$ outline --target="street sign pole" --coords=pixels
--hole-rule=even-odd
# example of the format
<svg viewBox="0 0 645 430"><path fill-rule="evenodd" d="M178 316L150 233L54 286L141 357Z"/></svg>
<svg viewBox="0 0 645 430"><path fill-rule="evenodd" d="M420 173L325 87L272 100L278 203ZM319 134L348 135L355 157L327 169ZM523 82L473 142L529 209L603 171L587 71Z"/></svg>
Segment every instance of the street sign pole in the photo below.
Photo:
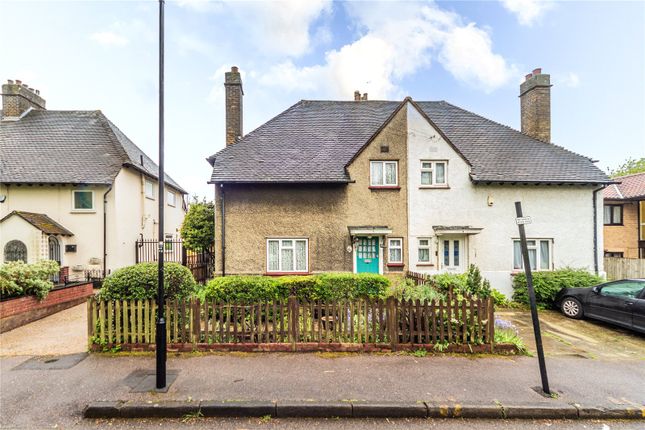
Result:
<svg viewBox="0 0 645 430"><path fill-rule="evenodd" d="M166 327L164 303L164 202L165 193L164 188L165 183L164 160L164 0L159 0L159 137L158 205L158 279L157 302L156 343L156 389L164 389L166 385Z"/></svg>
<svg viewBox="0 0 645 430"><path fill-rule="evenodd" d="M525 224L531 223L531 217L523 217L521 202L515 202L516 214L516 222L518 225L520 237L522 256L526 276L530 307L539 364L542 385L542 389L545 394L550 395L550 392L544 354L542 343L541 334L536 303L535 293L533 285L532 275L525 231Z"/></svg>

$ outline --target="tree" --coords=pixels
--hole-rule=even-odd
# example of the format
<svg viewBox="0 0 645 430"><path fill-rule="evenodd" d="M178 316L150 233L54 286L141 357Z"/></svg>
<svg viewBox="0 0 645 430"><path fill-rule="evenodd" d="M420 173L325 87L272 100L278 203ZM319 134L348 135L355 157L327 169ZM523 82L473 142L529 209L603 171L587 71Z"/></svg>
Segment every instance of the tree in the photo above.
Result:
<svg viewBox="0 0 645 430"><path fill-rule="evenodd" d="M638 173L645 172L645 158L633 159L630 157L621 165L618 168L609 170L609 175L613 178L626 175Z"/></svg>
<svg viewBox="0 0 645 430"><path fill-rule="evenodd" d="M197 196L193 196L192 203L189 204L189 208L181 227L180 234L185 247L190 250L198 250L204 248L208 248L214 243L214 233L215 229L214 222L215 208L213 202L207 202L205 197L201 202L197 200Z"/></svg>

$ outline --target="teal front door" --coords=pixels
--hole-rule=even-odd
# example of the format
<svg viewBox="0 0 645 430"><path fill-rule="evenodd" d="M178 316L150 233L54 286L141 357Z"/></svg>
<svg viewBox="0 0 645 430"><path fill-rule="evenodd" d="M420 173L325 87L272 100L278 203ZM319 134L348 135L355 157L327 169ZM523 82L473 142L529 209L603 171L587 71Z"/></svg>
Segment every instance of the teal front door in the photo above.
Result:
<svg viewBox="0 0 645 430"><path fill-rule="evenodd" d="M379 237L359 237L356 252L356 265L357 273L379 273Z"/></svg>

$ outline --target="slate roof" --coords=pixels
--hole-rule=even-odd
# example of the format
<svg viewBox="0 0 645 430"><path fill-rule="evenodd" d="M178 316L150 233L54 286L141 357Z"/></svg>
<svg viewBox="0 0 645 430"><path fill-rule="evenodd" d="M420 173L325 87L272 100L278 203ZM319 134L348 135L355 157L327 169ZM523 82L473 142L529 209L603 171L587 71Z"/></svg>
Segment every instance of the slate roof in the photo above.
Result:
<svg viewBox="0 0 645 430"><path fill-rule="evenodd" d="M604 199L613 200L645 199L645 171L644 173L640 173L613 178L615 181L620 183L611 185L603 190L603 195Z"/></svg>
<svg viewBox="0 0 645 430"><path fill-rule="evenodd" d="M311 101L303 100L245 136L237 143L225 148L209 158L213 169L210 183L221 182L255 183L266 182L350 182L345 168L354 156L393 114L401 102L391 101ZM611 183L610 179L587 158L553 144L534 139L518 131L442 101L417 103L413 102L439 129L471 166L471 177L474 182L545 183L571 183L598 184Z"/></svg>
<svg viewBox="0 0 645 430"><path fill-rule="evenodd" d="M21 211L13 211L3 218L0 221L1 222L14 215L16 215L22 218L46 234L69 236L73 236L74 234L63 226L44 214Z"/></svg>
<svg viewBox="0 0 645 430"><path fill-rule="evenodd" d="M32 110L19 120L0 121L0 183L45 183L107 185L112 184L122 166L129 166L155 179L158 177L158 166L99 111L68 111ZM166 175L167 184L179 191L186 193L173 179Z"/></svg>

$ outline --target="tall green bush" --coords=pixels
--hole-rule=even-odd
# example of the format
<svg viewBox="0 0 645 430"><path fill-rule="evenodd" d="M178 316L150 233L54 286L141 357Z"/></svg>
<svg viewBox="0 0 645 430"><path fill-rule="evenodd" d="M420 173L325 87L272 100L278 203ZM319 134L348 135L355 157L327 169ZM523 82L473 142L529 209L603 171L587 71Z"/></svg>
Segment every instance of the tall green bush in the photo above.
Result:
<svg viewBox="0 0 645 430"><path fill-rule="evenodd" d="M602 278L583 269L564 268L555 271L535 272L532 273L537 304L547 307L552 307L556 296L559 291L564 288L577 288L593 286L602 282ZM525 273L519 273L514 276L513 283L513 299L518 302L528 304L528 293Z"/></svg>
<svg viewBox="0 0 645 430"><path fill-rule="evenodd" d="M142 263L118 269L105 278L99 294L102 299L111 300L150 299L156 298L158 282L158 263ZM196 283L189 269L177 263L164 263L164 285L165 297L170 299L179 298L189 298L196 290Z"/></svg>
<svg viewBox="0 0 645 430"><path fill-rule="evenodd" d="M387 289L390 285L389 280L381 275L339 273L333 274L302 276L268 277L264 276L235 276L219 277L211 280L200 294L200 297L208 299L236 301L269 300L285 300L290 296L294 296L303 301L320 300L334 300L360 298L370 298L385 297Z"/></svg>
<svg viewBox="0 0 645 430"><path fill-rule="evenodd" d="M204 200L200 202L193 198L193 202L190 204L188 212L185 216L180 230L180 234L184 245L187 249L194 250L198 250L210 247L214 241L214 203Z"/></svg>
<svg viewBox="0 0 645 430"><path fill-rule="evenodd" d="M36 263L28 264L21 261L10 262L0 265L0 297L4 298L28 295L32 295L41 300L45 298L54 285L50 278L61 270L58 263L50 260L42 260Z"/></svg>

